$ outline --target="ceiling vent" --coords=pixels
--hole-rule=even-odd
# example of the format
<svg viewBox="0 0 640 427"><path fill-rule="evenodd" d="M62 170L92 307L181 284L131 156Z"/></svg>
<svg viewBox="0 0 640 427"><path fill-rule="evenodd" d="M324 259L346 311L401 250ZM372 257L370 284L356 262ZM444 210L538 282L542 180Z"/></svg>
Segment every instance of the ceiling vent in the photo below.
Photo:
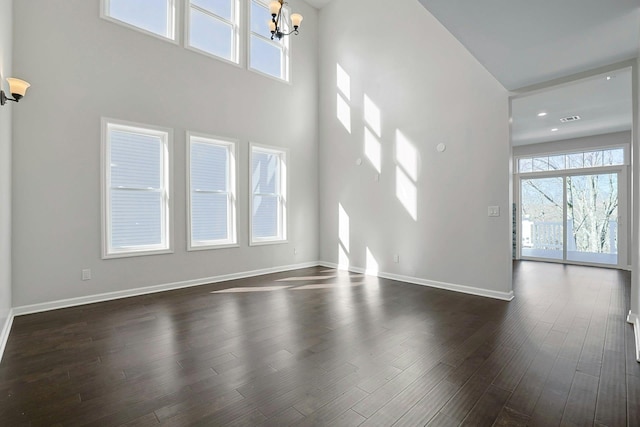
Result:
<svg viewBox="0 0 640 427"><path fill-rule="evenodd" d="M560 119L560 122L565 123L570 122L577 121L581 119L581 117L576 115L577 116L573 116L565 117Z"/></svg>

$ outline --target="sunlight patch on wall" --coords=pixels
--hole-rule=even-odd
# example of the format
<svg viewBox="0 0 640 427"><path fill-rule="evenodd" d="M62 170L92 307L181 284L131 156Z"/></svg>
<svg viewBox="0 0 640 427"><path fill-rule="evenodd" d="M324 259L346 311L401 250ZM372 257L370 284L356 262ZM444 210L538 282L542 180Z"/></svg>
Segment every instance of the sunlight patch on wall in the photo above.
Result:
<svg viewBox="0 0 640 427"><path fill-rule="evenodd" d="M365 127L364 138L364 148L365 154L372 164L379 174L381 171L381 145L379 141L375 135L370 131L368 127Z"/></svg>
<svg viewBox="0 0 640 427"><path fill-rule="evenodd" d="M341 66L338 62L336 65L337 73L337 87L347 100L351 100L350 76L346 72Z"/></svg>
<svg viewBox="0 0 640 427"><path fill-rule="evenodd" d="M398 199L414 221L417 221L417 190L415 184L403 170L400 166L396 166L396 195Z"/></svg>
<svg viewBox="0 0 640 427"><path fill-rule="evenodd" d="M377 275L379 271L379 265L369 248L370 247L366 247L366 274L373 275Z"/></svg>
<svg viewBox="0 0 640 427"><path fill-rule="evenodd" d="M338 267L345 269L349 267L349 251L350 223L349 217L340 202L338 206Z"/></svg>
<svg viewBox="0 0 640 427"><path fill-rule="evenodd" d="M351 108L345 100L340 93L337 93L337 107L336 105L337 117L338 119L346 130L351 134Z"/></svg>
<svg viewBox="0 0 640 427"><path fill-rule="evenodd" d="M349 217L340 202L338 206L339 234L339 239L343 246L348 253L349 250L349 236L350 230Z"/></svg>
<svg viewBox="0 0 640 427"><path fill-rule="evenodd" d="M364 114L365 122L374 133L379 137L381 137L381 115L380 110L374 102L365 94L364 97Z"/></svg>
<svg viewBox="0 0 640 427"><path fill-rule="evenodd" d="M419 153L415 145L398 129L396 129L396 144L395 148L396 166L396 196L410 216L417 222L417 207L418 203L417 198L417 186L419 162Z"/></svg>
<svg viewBox="0 0 640 427"><path fill-rule="evenodd" d="M396 163L401 166L408 176L415 182L418 180L418 168L419 154L416 148L400 130L396 130Z"/></svg>

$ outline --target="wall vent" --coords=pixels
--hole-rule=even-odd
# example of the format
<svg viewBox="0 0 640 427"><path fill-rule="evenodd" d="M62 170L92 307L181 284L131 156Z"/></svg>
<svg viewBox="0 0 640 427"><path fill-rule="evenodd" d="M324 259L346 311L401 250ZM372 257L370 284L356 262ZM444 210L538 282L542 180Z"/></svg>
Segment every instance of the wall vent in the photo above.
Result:
<svg viewBox="0 0 640 427"><path fill-rule="evenodd" d="M560 119L560 122L564 123L576 121L581 119L581 117L576 115L577 116L573 116L565 117Z"/></svg>

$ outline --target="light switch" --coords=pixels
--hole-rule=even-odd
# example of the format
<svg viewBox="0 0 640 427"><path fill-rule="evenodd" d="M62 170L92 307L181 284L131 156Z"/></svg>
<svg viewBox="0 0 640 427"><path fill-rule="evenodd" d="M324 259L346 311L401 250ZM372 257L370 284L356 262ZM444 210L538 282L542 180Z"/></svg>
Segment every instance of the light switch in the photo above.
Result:
<svg viewBox="0 0 640 427"><path fill-rule="evenodd" d="M499 206L489 206L488 209L488 216L491 217L499 217L500 215L500 210Z"/></svg>

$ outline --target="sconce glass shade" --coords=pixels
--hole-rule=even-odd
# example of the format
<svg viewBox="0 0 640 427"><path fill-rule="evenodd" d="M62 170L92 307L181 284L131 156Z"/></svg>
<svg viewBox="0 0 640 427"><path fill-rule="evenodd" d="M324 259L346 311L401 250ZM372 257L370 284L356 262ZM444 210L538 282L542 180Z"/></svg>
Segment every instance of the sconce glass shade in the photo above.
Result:
<svg viewBox="0 0 640 427"><path fill-rule="evenodd" d="M31 87L29 83L23 80L15 78L7 78L9 85L9 92L15 97L19 99L25 95L28 88Z"/></svg>
<svg viewBox="0 0 640 427"><path fill-rule="evenodd" d="M291 23L294 28L299 27L303 19L303 17L301 14L296 13L292 14L291 15L290 20L291 18Z"/></svg>
<svg viewBox="0 0 640 427"><path fill-rule="evenodd" d="M282 5L279 1L273 0L275 1L271 1L269 5L270 14L273 15L277 15L280 10L282 6Z"/></svg>
<svg viewBox="0 0 640 427"><path fill-rule="evenodd" d="M276 25L273 21L269 21L268 24L270 32L275 32L276 30Z"/></svg>

